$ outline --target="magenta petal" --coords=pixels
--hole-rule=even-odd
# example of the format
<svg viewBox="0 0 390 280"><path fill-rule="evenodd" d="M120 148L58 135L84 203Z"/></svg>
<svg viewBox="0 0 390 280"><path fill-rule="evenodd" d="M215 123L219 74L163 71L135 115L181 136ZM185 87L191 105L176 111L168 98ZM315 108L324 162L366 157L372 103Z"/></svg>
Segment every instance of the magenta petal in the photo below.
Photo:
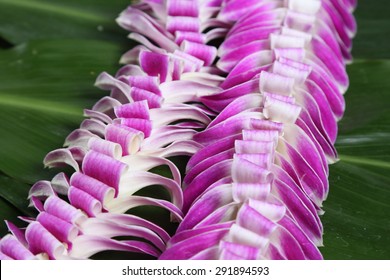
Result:
<svg viewBox="0 0 390 280"><path fill-rule="evenodd" d="M72 224L76 224L77 225L82 223L86 218L85 214L83 214L80 210L69 204L63 200L55 196L51 196L45 201L44 206L45 211L59 218Z"/></svg>
<svg viewBox="0 0 390 280"><path fill-rule="evenodd" d="M298 242L292 234L288 231L282 227L278 227L274 234L274 238L272 241L273 244L278 250L286 259L293 260L305 260L306 258L305 254L302 249L302 248Z"/></svg>
<svg viewBox="0 0 390 280"><path fill-rule="evenodd" d="M98 219L103 219L112 221L120 224L129 225L136 225L142 227L147 228L153 231L159 235L164 242L168 242L170 238L169 234L163 229L162 228L147 220L136 216L134 215L124 214L102 213L98 215Z"/></svg>
<svg viewBox="0 0 390 280"><path fill-rule="evenodd" d="M140 65L141 67L148 75L153 76L159 77L161 83L165 82L167 80L169 73L169 57L166 55L159 54L151 52L143 51L140 55Z"/></svg>
<svg viewBox="0 0 390 280"><path fill-rule="evenodd" d="M125 29L139 33L149 37L156 41L159 46L169 51L172 51L177 48L177 45L172 41L173 37L169 32L165 31L164 27L158 23L153 19L146 14L136 9L130 7L123 11L117 20L118 24Z"/></svg>
<svg viewBox="0 0 390 280"><path fill-rule="evenodd" d="M301 200L302 196L302 192L298 190L294 190L295 185L292 188L283 182L275 179L274 188L280 198L286 205L286 206L291 213L297 224L301 227L303 232L307 235L310 240L318 246L322 244L322 226L316 218L317 214L315 209L308 209L307 205L311 206L310 203L306 204ZM300 197L297 195L300 194Z"/></svg>
<svg viewBox="0 0 390 280"><path fill-rule="evenodd" d="M44 161L45 166L52 167L62 167L66 165L68 165L72 167L75 171L79 171L79 166L75 159L74 159L72 154L69 149L58 149L48 153L45 158Z"/></svg>
<svg viewBox="0 0 390 280"><path fill-rule="evenodd" d="M173 16L181 16L198 17L199 13L198 8L197 1L190 1L172 0L168 0L166 5L167 7L167 11L168 15Z"/></svg>
<svg viewBox="0 0 390 280"><path fill-rule="evenodd" d="M132 87L130 91L130 95L132 99L136 102L138 102L146 100L149 108L159 108L163 102L163 98L159 95L147 90L136 88L138 87Z"/></svg>
<svg viewBox="0 0 390 280"><path fill-rule="evenodd" d="M56 259L61 258L61 256L65 254L65 248L63 244L58 240L47 230L38 222L33 222L26 228L26 238L28 242L30 251L35 254L43 253L47 253L51 259Z"/></svg>
<svg viewBox="0 0 390 280"><path fill-rule="evenodd" d="M157 248L144 242L136 241L119 241L103 237L97 236L80 235L74 242L70 255L75 258L84 259L89 257L99 252L109 250L126 251L130 252L143 253L151 255L155 257L159 256L160 252Z"/></svg>
<svg viewBox="0 0 390 280"><path fill-rule="evenodd" d="M43 200L51 196L56 195L56 194L50 182L46 181L38 181L31 187L29 191L28 198L36 197L37 198Z"/></svg>
<svg viewBox="0 0 390 280"><path fill-rule="evenodd" d="M131 225L121 224L113 221L107 220L103 220L99 218L89 219L83 226L83 235L89 235L105 237L110 237L108 238L123 236L128 236L140 238L144 239L149 241L160 250L165 250L165 244L161 238L155 233L150 229L135 225Z"/></svg>
<svg viewBox="0 0 390 280"><path fill-rule="evenodd" d="M271 188L271 184L267 183L262 184L258 183L232 183L232 194L234 201L244 203L247 199L264 200L266 199L270 192Z"/></svg>
<svg viewBox="0 0 390 280"><path fill-rule="evenodd" d="M205 233L201 233L176 244L165 251L160 257L161 260L174 260L187 259L193 256L199 252L205 249L217 244L223 237L227 231L226 229L219 229L217 230L213 230Z"/></svg>
<svg viewBox="0 0 390 280"><path fill-rule="evenodd" d="M247 204L243 204L239 211L237 215L237 224L241 227L245 228L265 238L268 238L276 228L277 226L276 224L262 215L257 211L251 207Z"/></svg>
<svg viewBox="0 0 390 280"><path fill-rule="evenodd" d="M191 207L185 218L178 227L177 232L193 228L201 221L204 219L217 209L222 206L232 202L232 195L231 188L228 187L228 185L222 185L207 192L198 199L196 201Z"/></svg>
<svg viewBox="0 0 390 280"><path fill-rule="evenodd" d="M123 125L117 124L109 124L106 128L106 140L117 143L121 145L123 151L123 155L133 154L137 152L140 148L141 143L144 138L144 134L140 131Z"/></svg>
<svg viewBox="0 0 390 280"><path fill-rule="evenodd" d="M233 149L229 149L229 150L224 151L209 157L203 160L190 169L188 171L186 175L184 180L184 184L186 185L190 184L195 177L201 173L205 171L212 166L217 163L225 160L232 159L234 154L234 150Z"/></svg>
<svg viewBox="0 0 390 280"><path fill-rule="evenodd" d="M186 31L179 31L179 30L175 32L175 41L179 46L183 41L187 41L197 43L201 43L203 44L206 40L206 38L204 34L196 32ZM186 1L189 2L191 1Z"/></svg>
<svg viewBox="0 0 390 280"><path fill-rule="evenodd" d="M121 214L124 213L130 209L141 206L154 206L162 208L168 210L173 218L177 221L181 221L183 215L181 210L175 205L168 201L164 200L147 197L144 197L132 195L132 196L123 197L112 201L107 207L110 212L117 213Z"/></svg>
<svg viewBox="0 0 390 280"><path fill-rule="evenodd" d="M236 156L233 161L232 170L232 178L234 182L245 183L269 183L273 178L272 173L256 164L253 163L245 159L242 159Z"/></svg>
<svg viewBox="0 0 390 280"><path fill-rule="evenodd" d="M232 70L236 64L247 56L253 53L258 52L265 49L270 49L270 44L269 40L257 40L238 47L234 49L228 50L224 53L221 54L221 57L217 64L217 67L222 70L226 72L230 72L230 70Z"/></svg>
<svg viewBox="0 0 390 280"><path fill-rule="evenodd" d="M0 250L0 260L14 260L14 259L8 256L2 252Z"/></svg>
<svg viewBox="0 0 390 280"><path fill-rule="evenodd" d="M1 239L0 242L0 252L6 257L0 259L7 259L7 257L11 259L20 260L28 260L35 259L35 255L31 252L23 245L12 235L7 235Z"/></svg>
<svg viewBox="0 0 390 280"><path fill-rule="evenodd" d="M290 233L301 246L301 247L306 259L315 260L319 260L323 259L321 254L317 247L313 244L301 230L290 218L286 217L285 217L280 221L280 225L281 225L290 232Z"/></svg>
<svg viewBox="0 0 390 280"><path fill-rule="evenodd" d="M9 233L10 231L15 238L16 236L16 238L20 243L26 247L28 246L27 242L25 238L25 230L23 230L19 228L11 222L6 220L5 222L7 226Z"/></svg>
<svg viewBox="0 0 390 280"><path fill-rule="evenodd" d="M132 87L135 87L149 91L161 96L161 91L160 93L159 86L160 82L158 78L159 77L141 76L129 76L128 78L127 76L128 82Z"/></svg>
<svg viewBox="0 0 390 280"><path fill-rule="evenodd" d="M232 161L230 160L225 160L214 165L208 169L204 171L194 178L194 179L187 187L184 191L184 202L183 211L186 212L189 210L190 206L195 199L205 190L212 184L217 181L229 175L230 174Z"/></svg>
<svg viewBox="0 0 390 280"><path fill-rule="evenodd" d="M126 171L128 167L123 163L119 161L105 155L90 150L87 154L83 162L83 166L82 167L83 173L100 181L115 189L117 193L119 189L120 178L122 174Z"/></svg>
<svg viewBox="0 0 390 280"><path fill-rule="evenodd" d="M112 200L117 194L115 191L115 189L103 183L98 180L86 175L79 172L75 172L71 177L70 182L71 186L75 187L89 194L98 200L105 206L106 202Z"/></svg>
<svg viewBox="0 0 390 280"><path fill-rule="evenodd" d="M91 217L95 217L96 215L102 211L102 205L99 201L89 194L78 188L71 186L68 195L70 203L77 208L81 209Z"/></svg>
<svg viewBox="0 0 390 280"><path fill-rule="evenodd" d="M206 146L201 149L195 154L192 156L187 164L187 170L189 170L202 161L212 156L225 151L234 147L234 142L238 139L242 139L242 135L240 134L237 134L226 137L227 138L222 138L209 145Z"/></svg>
<svg viewBox="0 0 390 280"><path fill-rule="evenodd" d="M256 260L258 259L260 254L260 250L258 248L250 246L233 243L229 243L223 241L220 246L222 247L220 254L219 259L224 260ZM229 244L228 248L226 248L228 243Z"/></svg>
<svg viewBox="0 0 390 280"><path fill-rule="evenodd" d="M142 119L136 118L124 118L120 119L120 121L121 124L130 128L143 132L145 138L149 137L151 133L152 127L152 122L149 120Z"/></svg>
<svg viewBox="0 0 390 280"><path fill-rule="evenodd" d="M42 225L61 242L71 243L72 241L78 234L79 233L76 227L69 223L57 217L46 212L41 212L37 217L37 221Z"/></svg>
<svg viewBox="0 0 390 280"><path fill-rule="evenodd" d="M192 17L186 16L168 16L166 20L166 25L167 31L168 31L173 34L177 31L200 32L200 22L199 18Z"/></svg>
<svg viewBox="0 0 390 280"><path fill-rule="evenodd" d="M141 100L143 101L139 101L122 105L121 106L115 107L115 113L118 118L135 118L148 119L150 118L149 114L149 110L148 103L146 100Z"/></svg>

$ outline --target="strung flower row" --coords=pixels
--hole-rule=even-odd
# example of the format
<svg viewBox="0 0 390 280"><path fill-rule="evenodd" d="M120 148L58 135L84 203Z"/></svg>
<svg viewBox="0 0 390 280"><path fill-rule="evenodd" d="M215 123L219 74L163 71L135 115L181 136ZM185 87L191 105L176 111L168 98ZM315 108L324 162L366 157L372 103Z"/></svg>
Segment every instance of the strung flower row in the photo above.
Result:
<svg viewBox="0 0 390 280"><path fill-rule="evenodd" d="M115 77L102 73L95 84L103 89L110 90L111 94L98 101L91 110L85 110L86 119L66 139L64 148L50 152L44 160L45 166L54 167L71 166L75 171L69 178L61 172L50 181L39 181L30 190L29 197L39 214L35 219L23 218L28 224L27 229L19 229L11 223L6 223L11 233L0 240L0 259L84 259L104 250L116 250L143 253L158 257L164 249L170 237L164 229L145 219L125 213L135 207L148 205L163 208L170 212L171 220L178 222L182 220L183 195L181 188L181 176L177 167L166 158L179 155L191 156L201 147L192 139L197 129L202 129L210 122L209 111L199 104L198 93L207 94L215 92L222 79L207 73L205 65L210 64L216 54L216 48L199 44L194 47L203 47L209 57L197 57L193 52L193 45L182 38L205 37L199 31L197 36L185 32L180 25L182 13L194 16L198 14L199 7L188 2L183 6L182 1L170 1L166 7L170 18L170 30L165 32L165 43L175 45L182 39L183 50L169 53L159 48L135 48L123 57L136 59L139 65L127 65L120 69ZM150 197L133 195L138 191L153 184L164 187L171 196L171 201ZM129 20L150 23L150 18L140 9L129 8L117 19L120 24L125 16ZM167 165L171 174L167 177L153 173L151 168ZM132 33L132 39L142 38L142 34ZM152 26L159 26L154 20ZM62 200L61 195L68 197Z"/></svg>
<svg viewBox="0 0 390 280"><path fill-rule="evenodd" d="M181 223L175 236L169 241L167 250L161 255L160 259L319 259L323 258L316 246L321 246L323 229L319 217L322 212L320 208L328 193L328 163L335 162L337 155L333 146L337 133L337 120L342 116L344 109L343 93L349 84L344 65L349 58L350 39L355 27L350 11L351 5L344 7L332 1L249 1L245 8L240 6L239 1L227 1L217 18L233 23L218 51L220 57L217 66L228 74L221 86L223 90L214 94L202 96L201 102L219 114L205 130L195 135L193 139L204 146L189 161L185 178L184 205L185 218Z"/></svg>

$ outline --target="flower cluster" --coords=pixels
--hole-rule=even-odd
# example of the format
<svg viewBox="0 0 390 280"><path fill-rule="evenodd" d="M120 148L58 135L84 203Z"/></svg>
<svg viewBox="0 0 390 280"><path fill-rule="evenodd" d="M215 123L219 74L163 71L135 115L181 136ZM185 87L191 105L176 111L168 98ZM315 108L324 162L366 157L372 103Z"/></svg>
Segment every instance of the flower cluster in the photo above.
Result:
<svg viewBox="0 0 390 280"><path fill-rule="evenodd" d="M111 92L85 112L86 119L67 137L64 148L50 152L44 160L46 167L70 166L75 170L68 176L61 172L50 181L39 181L30 189L29 198L40 214L35 218L23 218L29 225L24 229L19 229L11 223L6 223L11 233L0 240L0 259L84 259L104 250L117 250L143 253L164 259L322 259L318 248L322 243L321 206L328 193L328 164L338 160L334 145L337 134L337 120L342 117L345 105L343 95L348 86L345 64L350 61L351 40L356 28L352 12L356 4L354 0L246 0L144 0L122 12L116 22L130 33L130 38L141 43L123 55L121 61L125 65L114 77L104 72L97 79L96 86ZM146 219L126 212L136 207L147 205L169 210L171 221L180 223L173 238L161 227ZM141 189L155 185L162 186L170 196L169 200L137 194ZM169 158L180 155L190 156L183 182L178 168ZM156 174L153 168L167 165L170 174Z"/></svg>

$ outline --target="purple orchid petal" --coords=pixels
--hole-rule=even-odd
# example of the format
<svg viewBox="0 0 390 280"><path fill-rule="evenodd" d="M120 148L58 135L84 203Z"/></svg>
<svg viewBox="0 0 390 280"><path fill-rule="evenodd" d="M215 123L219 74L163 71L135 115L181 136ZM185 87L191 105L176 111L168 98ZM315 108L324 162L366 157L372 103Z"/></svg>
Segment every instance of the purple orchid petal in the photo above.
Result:
<svg viewBox="0 0 390 280"><path fill-rule="evenodd" d="M157 128L152 131L152 135L144 140L141 146L142 151L155 149L163 147L175 141L180 141L191 140L196 131L192 129L184 129L181 127L170 125L172 126L168 126L161 128Z"/></svg>
<svg viewBox="0 0 390 280"><path fill-rule="evenodd" d="M61 219L46 212L42 212L38 215L36 220L61 242L71 243L77 236L79 232L77 228L71 224Z"/></svg>
<svg viewBox="0 0 390 280"><path fill-rule="evenodd" d="M14 260L14 259L6 255L0 251L0 260Z"/></svg>
<svg viewBox="0 0 390 280"><path fill-rule="evenodd" d="M119 124L109 124L106 128L106 140L114 142L120 144L122 148L124 155L136 153L139 149L145 135L141 131Z"/></svg>
<svg viewBox="0 0 390 280"><path fill-rule="evenodd" d="M152 122L149 120L142 119L136 118L123 118L114 120L124 126L140 131L143 133L145 138L149 137L151 134L152 126Z"/></svg>
<svg viewBox="0 0 390 280"><path fill-rule="evenodd" d="M260 250L259 248L235 243L225 242L221 242L220 245L221 250L219 258L223 260L254 260L258 259L260 254Z"/></svg>
<svg viewBox="0 0 390 280"><path fill-rule="evenodd" d="M89 149L94 151L111 157L118 160L122 155L122 149L120 145L119 144L98 138L91 138L88 142L88 147Z"/></svg>
<svg viewBox="0 0 390 280"><path fill-rule="evenodd" d="M140 53L140 65L143 71L149 75L159 77L159 78L162 83L169 79L169 57L166 55L149 52L145 51Z"/></svg>
<svg viewBox="0 0 390 280"><path fill-rule="evenodd" d="M256 248L260 251L264 250L266 247L269 241L267 237L264 237L240 226L237 223L232 225L230 229L226 239L229 241L233 248L242 246L242 245L251 247ZM225 243L221 242L220 246L224 244ZM235 252L236 254L240 252Z"/></svg>
<svg viewBox="0 0 390 280"><path fill-rule="evenodd" d="M121 179L121 184L119 193L120 197L124 197L127 195L132 194L144 187L152 185L160 185L166 187L170 194L171 194L173 203L180 208L182 207L183 201L182 193L179 185L176 181L166 177L148 172L142 171L134 171L124 175Z"/></svg>
<svg viewBox="0 0 390 280"><path fill-rule="evenodd" d="M79 172L75 172L70 179L71 186L79 189L89 194L98 200L104 205L109 201L113 199L117 194L115 191L115 189L103 183L98 180L91 177L83 174Z"/></svg>
<svg viewBox="0 0 390 280"><path fill-rule="evenodd" d="M7 235L0 240L0 245L1 259L7 259L7 258L11 259L22 260L35 259L35 255L31 252L13 236L11 235ZM5 258L2 258L4 254Z"/></svg>
<svg viewBox="0 0 390 280"><path fill-rule="evenodd" d="M203 34L197 32L185 31L179 31L179 30L175 32L175 42L179 45L184 41L188 41L196 43L204 43L206 40L206 36Z"/></svg>
<svg viewBox="0 0 390 280"><path fill-rule="evenodd" d="M68 165L72 167L75 171L79 171L79 165L77 161L74 158L70 150L68 149L57 149L47 154L44 160L44 165L48 167L63 167L64 165Z"/></svg>
<svg viewBox="0 0 390 280"><path fill-rule="evenodd" d="M38 181L30 188L28 196L29 199L33 197L44 200L44 199L53 195L56 195L56 193L53 188L50 182L48 181Z"/></svg>
<svg viewBox="0 0 390 280"><path fill-rule="evenodd" d="M314 243L318 246L322 244L322 226L316 218L317 214L314 209L308 209L307 205L311 206L310 202L306 204L300 198L305 197L302 192L301 192L295 188L291 188L290 185L278 180L275 180L274 185L275 192L277 192L279 197L285 204L288 209L291 213L296 222L310 239ZM302 194L299 198L298 194Z"/></svg>
<svg viewBox="0 0 390 280"><path fill-rule="evenodd" d="M194 101L198 101L198 96L208 95L217 92L221 90L217 87L213 86L209 86L199 83L188 81L174 81L174 82L162 84L160 88L162 91L163 95L166 99L165 101L168 103L182 103Z"/></svg>
<svg viewBox="0 0 390 280"><path fill-rule="evenodd" d="M52 259L57 259L61 257L64 253L66 249L64 245L58 240L47 230L38 222L33 222L28 225L26 232L26 239L29 245L29 250L34 254L45 253Z"/></svg>
<svg viewBox="0 0 390 280"><path fill-rule="evenodd" d="M154 245L160 250L164 250L165 244L161 238L154 232L147 228L135 225L125 225L117 223L112 221L99 219L98 217L93 219L89 219L86 223L83 224L83 234L88 235L95 236L107 237L111 238L117 236L132 236L142 238L149 241Z"/></svg>
<svg viewBox="0 0 390 280"><path fill-rule="evenodd" d="M246 95L252 93L258 92L258 80L251 80L226 90L218 92L214 92L213 94L209 95L202 96L201 101L210 108L219 112L220 112L229 104L238 97ZM253 106L254 107L256 106L256 102Z"/></svg>
<svg viewBox="0 0 390 280"><path fill-rule="evenodd" d="M14 237L23 245L26 247L28 246L28 244L25 237L25 230L19 228L11 222L6 220L5 222L7 226L9 232L11 232Z"/></svg>
<svg viewBox="0 0 390 280"><path fill-rule="evenodd" d="M269 40L258 40L251 42L233 49L230 49L225 52L220 54L221 57L217 64L218 68L226 72L228 72L234 68L236 64L247 56L265 49L270 49L270 44Z"/></svg>
<svg viewBox="0 0 390 280"><path fill-rule="evenodd" d="M281 226L289 230L289 231L301 246L302 250L303 251L305 255L305 259L309 259L314 260L322 259L322 256L316 245L314 245L293 221L287 217L284 217L280 222Z"/></svg>
<svg viewBox="0 0 390 280"><path fill-rule="evenodd" d="M179 47L172 41L173 37L168 31L166 31L164 27L160 25L154 20L145 13L130 7L122 13L117 20L118 24L125 29L139 33L146 36L150 37L161 47L168 51L172 51Z"/></svg>
<svg viewBox="0 0 390 280"><path fill-rule="evenodd" d="M233 149L229 149L229 150L224 151L211 156L201 161L194 166L190 169L188 171L185 177L184 184L185 185L187 185L191 183L194 178L211 167L219 162L233 158L234 151Z"/></svg>
<svg viewBox="0 0 390 280"><path fill-rule="evenodd" d="M112 122L112 119L105 114L104 113L92 110L85 109L84 112L84 116L93 119L99 120L106 124L108 124Z"/></svg>
<svg viewBox="0 0 390 280"><path fill-rule="evenodd" d="M126 171L128 167L123 163L108 156L90 150L87 154L84 159L82 167L83 173L100 181L115 189L117 194L119 190L120 177Z"/></svg>
<svg viewBox="0 0 390 280"><path fill-rule="evenodd" d="M98 200L88 193L82 190L75 187L71 186L68 193L69 200L72 205L79 209L83 210L90 217L95 217L96 215L102 211L102 205L99 200Z"/></svg>
<svg viewBox="0 0 390 280"><path fill-rule="evenodd" d="M168 15L173 16L183 16L194 17L198 17L199 13L199 9L196 1L188 1L172 0L168 0L166 6L167 4L167 11Z"/></svg>
<svg viewBox="0 0 390 280"><path fill-rule="evenodd" d="M95 85L96 86L102 89L109 90L115 90L116 88L121 95L117 97L121 99L124 101L129 101L130 99L129 92L130 94L130 87L125 83L114 78L110 75L105 72L104 72L100 74L96 80ZM97 110L94 107L93 110Z"/></svg>
<svg viewBox="0 0 390 280"><path fill-rule="evenodd" d="M50 214L51 214L59 218L72 224L80 225L81 224L86 220L86 216L83 212L59 198L55 196L51 196L45 201L44 206L44 210Z"/></svg>
<svg viewBox="0 0 390 280"><path fill-rule="evenodd" d="M184 201L183 212L187 212L192 202L209 186L213 183L229 175L231 168L232 164L232 160L226 160L221 162L217 163L208 169L204 171L194 178L184 191Z"/></svg>
<svg viewBox="0 0 390 280"><path fill-rule="evenodd" d="M69 184L69 180L65 173L61 172L54 176L52 180L51 179L51 184L54 191L59 194L66 195L70 186Z"/></svg>
<svg viewBox="0 0 390 280"><path fill-rule="evenodd" d="M172 217L178 221L181 221L183 215L181 210L175 205L168 201L153 198L137 196L133 196L125 197L114 200L106 207L113 213L117 213L122 214L130 209L141 206L154 206L162 208L167 210L171 213Z"/></svg>
<svg viewBox="0 0 390 280"><path fill-rule="evenodd" d="M80 129L84 129L89 131L96 135L101 136L101 137L104 136L105 126L106 125L102 122L98 120L92 119L87 119L83 121L82 122L80 125Z"/></svg>
<svg viewBox="0 0 390 280"><path fill-rule="evenodd" d="M177 232L180 232L184 230L193 228L207 217L211 215L214 211L222 206L232 202L232 192L230 188L226 185L221 185L207 192L197 200L193 204L190 209L185 218L178 227Z"/></svg>
<svg viewBox="0 0 390 280"><path fill-rule="evenodd" d="M210 119L201 109L193 108L192 106L188 106L183 104L182 106L167 106L157 110L151 110L150 112L154 127L158 127L170 124L179 119L190 119L201 122L201 123L206 124L210 123Z"/></svg>
<svg viewBox="0 0 390 280"><path fill-rule="evenodd" d="M133 215L125 214L102 213L101 213L96 217L100 219L112 221L123 225L133 225L149 229L159 235L160 239L161 238L166 244L170 238L169 234L163 229L160 227L149 221Z"/></svg>
<svg viewBox="0 0 390 280"><path fill-rule="evenodd" d="M248 199L262 200L266 199L270 192L271 188L271 184L267 183L254 183L256 184L250 183L233 183L232 186L232 193L233 199L234 201L243 203L244 202Z"/></svg>
<svg viewBox="0 0 390 280"><path fill-rule="evenodd" d="M122 104L122 103L115 99L109 96L107 96L102 98L93 106L91 111L93 111L104 114L105 115L102 116L107 115L109 119L111 120L106 123L111 123L113 118L115 118L114 109L115 107L123 105ZM128 101L124 102L127 103Z"/></svg>
<svg viewBox="0 0 390 280"><path fill-rule="evenodd" d="M227 229L218 229L214 230L194 236L174 245L164 252L160 257L160 259L165 260L172 260L187 259L193 256L199 252L205 249L217 244L222 237L226 234Z"/></svg>
<svg viewBox="0 0 390 280"><path fill-rule="evenodd" d="M204 65L207 66L211 65L214 60L216 56L217 51L215 47L206 45L199 43L198 43L185 40L181 43L181 48L184 52L189 54L203 61L204 61Z"/></svg>
<svg viewBox="0 0 390 280"><path fill-rule="evenodd" d="M79 237L74 240L72 249L70 252L70 256L77 259L84 259L89 257L99 252L109 250L126 251L130 252L143 253L151 255L156 257L161 253L155 247L144 242L136 241L119 241L103 237L97 236L80 235Z"/></svg>
<svg viewBox="0 0 390 280"><path fill-rule="evenodd" d="M115 112L115 115L119 118L135 118L146 119L150 119L148 103L146 100L141 100L143 101L139 101L122 105L114 108Z"/></svg>

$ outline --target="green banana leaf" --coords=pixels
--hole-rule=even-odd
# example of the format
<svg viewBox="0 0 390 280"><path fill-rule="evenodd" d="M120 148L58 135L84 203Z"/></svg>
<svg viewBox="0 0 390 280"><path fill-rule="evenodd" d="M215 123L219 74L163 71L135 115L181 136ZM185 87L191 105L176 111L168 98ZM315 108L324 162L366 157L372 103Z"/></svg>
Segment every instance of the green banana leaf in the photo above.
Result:
<svg viewBox="0 0 390 280"><path fill-rule="evenodd" d="M42 160L48 151L62 146L65 138L73 129L77 128L82 120L82 108L88 108L106 93L93 87L94 80L102 70L113 74L119 67L118 61L121 54L133 44L126 37L126 33L116 27L115 18L130 2L122 0L0 0L0 199L0 218L17 222L17 215L34 215L26 199L29 187L37 180L51 178L55 172L43 168ZM330 194L324 205L325 214L322 218L325 227L323 254L326 259L390 259L390 160L390 116L389 112L390 66L388 47L390 28L386 0L361 0L355 14L358 21L358 31L353 50L354 63L348 67L351 86L346 95L347 110L344 118L339 124L339 134L337 145L340 161L330 167ZM0 235L6 234L6 226L1 222Z"/></svg>

